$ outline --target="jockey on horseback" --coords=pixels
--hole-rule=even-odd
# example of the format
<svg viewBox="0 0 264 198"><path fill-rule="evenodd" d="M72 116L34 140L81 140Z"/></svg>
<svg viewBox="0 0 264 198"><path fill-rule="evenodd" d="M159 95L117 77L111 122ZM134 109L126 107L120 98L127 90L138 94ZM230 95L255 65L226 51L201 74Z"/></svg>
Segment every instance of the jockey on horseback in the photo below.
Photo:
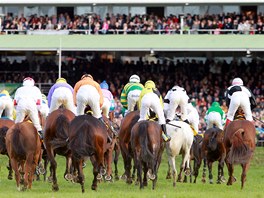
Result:
<svg viewBox="0 0 264 198"><path fill-rule="evenodd" d="M136 105L139 99L140 94L142 90L144 87L140 82L140 78L139 76L134 74L129 79L129 83L126 84L123 89L121 93L121 103L124 108L128 110L127 111L126 113L134 111Z"/></svg>
<svg viewBox="0 0 264 198"><path fill-rule="evenodd" d="M199 129L199 114L197 110L192 104L193 103L188 103L186 107L187 107L187 123L189 123L193 131L194 135L195 138L196 136L200 134L198 133Z"/></svg>
<svg viewBox="0 0 264 198"><path fill-rule="evenodd" d="M16 90L14 100L14 104L16 108L16 118L15 123L19 123L23 121L27 115L31 118L30 119L37 130L41 140L43 140L43 134L38 115L38 109L40 109L41 105L41 100L42 98L40 89L34 85L35 81L30 77L26 77L23 81L23 86L19 88Z"/></svg>
<svg viewBox="0 0 264 198"><path fill-rule="evenodd" d="M165 97L164 102L164 110L166 118L166 122L169 122L173 120L174 119L176 110L178 106L180 106L181 114L181 119L182 121L186 121L187 117L187 106L189 97L188 96L184 88L178 86L174 86L173 88L168 91Z"/></svg>
<svg viewBox="0 0 264 198"><path fill-rule="evenodd" d="M230 87L228 87L225 93L226 102L229 107L227 115L227 119L226 121L225 128L234 118L234 116L238 108L241 107L245 115L246 120L253 122L253 119L251 109L255 108L256 106L256 101L254 96L251 91L247 87L243 86L243 82L241 78L234 78Z"/></svg>
<svg viewBox="0 0 264 198"><path fill-rule="evenodd" d="M73 90L72 86L67 83L66 79L62 78L58 78L56 81L56 82L50 89L48 95L48 104L50 108L50 113L57 109L62 105L67 109L71 111L76 114L76 111L73 100Z"/></svg>
<svg viewBox="0 0 264 198"><path fill-rule="evenodd" d="M6 91L5 89L1 91L0 96L0 117L2 117L3 111L5 111L5 115L8 119L13 120L13 115L14 105L12 99L9 94L7 90Z"/></svg>
<svg viewBox="0 0 264 198"><path fill-rule="evenodd" d="M207 111L205 116L205 120L207 125L207 129L214 127L212 126L214 125L219 128L223 130L223 125L224 125L226 120L225 115L225 113L220 106L221 105L217 102L213 102L211 106Z"/></svg>
<svg viewBox="0 0 264 198"><path fill-rule="evenodd" d="M145 120L147 119L147 115L151 109L152 110L156 113L156 114L158 117L158 121L161 126L163 132L162 136L165 142L170 141L171 137L167 135L166 124L163 109L163 100L160 93L156 87L154 82L152 80L148 80L145 84L145 86L140 95L138 102L138 106L140 110L140 117L138 121Z"/></svg>

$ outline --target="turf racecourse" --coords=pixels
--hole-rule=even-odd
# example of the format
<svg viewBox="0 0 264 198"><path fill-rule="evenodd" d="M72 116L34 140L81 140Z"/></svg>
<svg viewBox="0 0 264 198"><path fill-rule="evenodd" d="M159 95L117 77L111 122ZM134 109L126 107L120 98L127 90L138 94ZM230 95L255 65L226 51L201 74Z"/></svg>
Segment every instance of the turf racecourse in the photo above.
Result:
<svg viewBox="0 0 264 198"><path fill-rule="evenodd" d="M207 198L213 197L214 198L221 197L236 198L242 198L246 197L250 198L255 197L259 198L264 197L264 193L263 189L264 183L264 147L257 147L249 170L247 176L247 180L244 188L242 191L240 188L241 183L238 181L231 186L227 186L226 184L209 184L208 182L205 184L201 183L201 170L197 184L183 183L177 183L175 189L172 185L172 181L165 179L167 167L166 159L167 157L165 153L164 153L161 165L159 170L157 186L155 190L151 190L151 183L141 191L138 186L133 185L128 185L123 181L119 180L112 183L107 183L103 182L98 185L98 191L91 191L92 171L91 165L88 161L85 171L85 193L81 194L81 188L79 184L74 184L67 182L63 179L63 175L65 167L65 161L63 157L57 156L56 159L58 163L58 182L60 190L57 192L52 192L50 183L42 181L34 181L32 189L25 192L18 192L16 188L15 180L8 180L7 177L8 172L6 168L7 160L6 156L0 156L0 198L4 198L15 197L20 198L27 197L64 198L71 197L69 198L78 197L112 197L110 198L119 197L131 198L134 197L163 197L161 198L170 197L193 197L198 198L202 197ZM240 181L241 168L240 166L235 166L235 175ZM120 157L119 166L119 174L123 173L123 163ZM216 180L216 163L213 167L214 173L214 183ZM225 168L225 178L228 179L226 167ZM179 163L180 158L177 158L177 166ZM207 175L207 182L208 180L208 173Z"/></svg>

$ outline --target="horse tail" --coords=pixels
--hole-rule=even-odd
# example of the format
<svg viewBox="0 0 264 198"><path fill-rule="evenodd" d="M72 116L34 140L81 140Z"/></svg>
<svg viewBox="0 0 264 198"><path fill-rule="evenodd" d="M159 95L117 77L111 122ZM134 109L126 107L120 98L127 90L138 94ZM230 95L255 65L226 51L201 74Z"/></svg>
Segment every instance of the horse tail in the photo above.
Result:
<svg viewBox="0 0 264 198"><path fill-rule="evenodd" d="M151 164L154 164L154 155L149 149L148 145L150 140L149 141L148 132L148 123L146 122L144 122L140 124L138 129L139 131L139 142L140 142L142 158L144 162L151 162Z"/></svg>
<svg viewBox="0 0 264 198"><path fill-rule="evenodd" d="M6 134L9 128L5 126L3 127L1 127L0 130L0 153L3 154L7 154L7 152L5 140Z"/></svg>
<svg viewBox="0 0 264 198"><path fill-rule="evenodd" d="M244 133L245 133L244 129L240 128L234 133L231 139L232 145L230 149L230 151L227 157L228 162L232 164L240 164L247 163L250 158L252 154L252 152L248 145L244 143L243 138Z"/></svg>
<svg viewBox="0 0 264 198"><path fill-rule="evenodd" d="M11 147L12 145L12 148L18 157L19 156L25 156L26 154L25 150L24 150L23 146L22 146L20 141L21 135L19 127L15 127L13 130L13 134L11 142L12 142Z"/></svg>
<svg viewBox="0 0 264 198"><path fill-rule="evenodd" d="M94 138L94 132L91 130L94 130L89 125L87 120L85 120L78 129L78 132L76 132L76 136L74 137L73 141L70 142L69 146L70 148L74 148L74 150L72 149L73 158L78 159L85 157L94 155L96 151L95 149Z"/></svg>
<svg viewBox="0 0 264 198"><path fill-rule="evenodd" d="M61 147L65 147L67 144L68 135L69 125L69 121L66 116L62 115L60 115L56 120L56 136L58 137L51 141L51 143L54 149L61 148Z"/></svg>

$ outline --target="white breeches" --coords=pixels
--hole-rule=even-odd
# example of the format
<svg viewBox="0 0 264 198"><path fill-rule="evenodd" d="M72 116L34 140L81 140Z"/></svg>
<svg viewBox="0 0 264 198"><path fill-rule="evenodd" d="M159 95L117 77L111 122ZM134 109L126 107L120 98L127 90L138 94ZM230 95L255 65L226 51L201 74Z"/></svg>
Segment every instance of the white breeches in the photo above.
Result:
<svg viewBox="0 0 264 198"><path fill-rule="evenodd" d="M100 96L96 88L90 85L84 85L79 88L79 89L76 96L77 108L77 115L83 115L85 110L86 106L90 106L91 109L95 118L99 118L102 117L100 109Z"/></svg>
<svg viewBox="0 0 264 198"><path fill-rule="evenodd" d="M109 113L111 105L111 102L106 98L104 98L104 102L102 108L101 107L102 111L102 114L106 116L108 119L109 117Z"/></svg>
<svg viewBox="0 0 264 198"><path fill-rule="evenodd" d="M246 120L252 121L253 120L252 113L251 111L249 98L247 94L243 92L235 92L231 97L231 99L227 115L227 119L231 120L231 122L234 118L234 116L238 108L241 107L245 115Z"/></svg>
<svg viewBox="0 0 264 198"><path fill-rule="evenodd" d="M50 107L50 113L57 109L62 105L67 109L71 111L75 114L76 114L76 109L73 100L73 95L70 89L65 87L60 87L56 89L52 95Z"/></svg>
<svg viewBox="0 0 264 198"><path fill-rule="evenodd" d="M164 113L162 107L160 103L160 100L158 96L154 93L148 93L144 95L141 102L140 117L139 121L148 119L147 118L147 115L149 111L150 108L152 110L157 114L158 118L158 122L159 124L163 124L167 123L165 121Z"/></svg>
<svg viewBox="0 0 264 198"><path fill-rule="evenodd" d="M195 113L190 113L187 115L187 119L192 127L198 132L199 130L199 115Z"/></svg>
<svg viewBox="0 0 264 198"><path fill-rule="evenodd" d="M129 92L127 98L128 108L128 112L134 111L136 105L139 99L139 98L141 91L142 90L133 90Z"/></svg>
<svg viewBox="0 0 264 198"><path fill-rule="evenodd" d="M168 98L170 102L169 103L169 104L164 105L164 111L167 119L172 120L174 119L177 107L180 106L181 114L181 118L182 120L186 120L187 118L187 106L189 97L183 92L181 91L173 91L169 96Z"/></svg>
<svg viewBox="0 0 264 198"><path fill-rule="evenodd" d="M49 108L47 104L43 104L43 102L41 106L39 109L40 112L45 119L46 119L48 115L50 110L49 109Z"/></svg>
<svg viewBox="0 0 264 198"><path fill-rule="evenodd" d="M34 100L32 99L27 98L23 99L20 99L16 107L16 118L15 123L18 123L23 122L24 118L28 115L36 129L39 131L43 130L42 129L39 118L38 113L37 106Z"/></svg>
<svg viewBox="0 0 264 198"><path fill-rule="evenodd" d="M13 102L11 98L6 96L2 96L0 99L0 117L2 116L4 109L5 111L6 116L5 114L5 116L10 119L13 120L13 111L14 107Z"/></svg>
<svg viewBox="0 0 264 198"><path fill-rule="evenodd" d="M214 127L212 126L214 125L219 128L222 129L223 129L223 125L222 121L221 116L218 112L210 112L207 116L207 120L206 125L207 123L207 129Z"/></svg>

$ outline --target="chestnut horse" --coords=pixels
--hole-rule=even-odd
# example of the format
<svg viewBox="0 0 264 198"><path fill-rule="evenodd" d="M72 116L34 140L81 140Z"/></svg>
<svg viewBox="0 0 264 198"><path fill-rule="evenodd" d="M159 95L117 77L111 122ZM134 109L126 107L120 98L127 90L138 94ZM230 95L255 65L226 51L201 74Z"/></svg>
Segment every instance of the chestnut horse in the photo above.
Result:
<svg viewBox="0 0 264 198"><path fill-rule="evenodd" d="M76 168L78 172L78 181L81 185L82 192L84 192L84 184L83 163L89 156L93 165L93 170L94 178L91 186L92 190L97 190L97 176L101 174L104 175L106 172L104 166L104 155L107 150L108 145L107 144L107 131L106 127L102 122L90 115L81 115L75 117L70 124L69 133L69 147L72 153L72 159L74 168Z"/></svg>
<svg viewBox="0 0 264 198"><path fill-rule="evenodd" d="M58 191L59 189L57 182L56 172L57 164L55 160L55 155L58 154L66 157L66 170L64 174L65 179L70 179L69 174L70 176L71 160L71 153L67 146L68 135L69 127L70 122L74 119L75 115L74 113L67 109L63 108L59 108L51 113L49 115L47 118L45 128L44 139L44 143L46 147L46 150L48 158L51 164L50 171L51 169L52 181L53 182L52 189L54 191Z"/></svg>
<svg viewBox="0 0 264 198"><path fill-rule="evenodd" d="M206 161L208 167L209 173L209 180L210 184L213 184L213 180L212 169L213 162L218 161L218 173L217 184L222 184L220 183L225 182L224 175L224 170L223 172L225 162L226 152L225 147L223 141L224 134L222 129L217 128L209 128L204 134L204 138L202 143L202 147L201 152L202 150L202 156ZM206 172L204 168L203 173L203 182L205 182L205 178Z"/></svg>
<svg viewBox="0 0 264 198"><path fill-rule="evenodd" d="M16 182L18 190L22 190L31 189L32 185L33 177L40 158L41 158L41 142L38 134L36 129L32 123L28 121L23 121L22 123L18 123L9 128L6 135L6 145L8 154L10 158L12 167L15 173ZM23 172L23 178L21 181L21 177L19 167L21 167ZM20 186L21 183L24 186Z"/></svg>
<svg viewBox="0 0 264 198"><path fill-rule="evenodd" d="M164 148L163 140L161 136L162 132L160 125L153 121L141 121L136 123L133 127L131 131L131 143L132 149L134 156L134 161L137 172L137 176L140 184L140 189L147 185L147 172L149 171L150 176L148 177L153 181L152 185L152 189L155 189L156 184L158 175L157 176L159 166L160 164L162 155ZM142 180L142 169L143 167L144 177L142 182Z"/></svg>
<svg viewBox="0 0 264 198"><path fill-rule="evenodd" d="M241 182L241 189L243 189L245 181L246 181L246 174L248 170L250 165L250 161L253 155L255 148L256 143L255 145L256 130L254 126L250 121L246 120L235 120L230 123L224 130L224 143L226 150L226 158L225 160L227 167L229 175L229 179L228 180L227 185L231 185L235 181L235 177L233 176L234 170L234 165L239 163L242 167Z"/></svg>
<svg viewBox="0 0 264 198"><path fill-rule="evenodd" d="M121 123L119 134L119 142L120 148L124 163L124 166L125 172L123 176L127 177L126 178L126 182L129 184L133 183L132 182L131 171L132 165L132 161L133 155L131 145L131 133L132 127L136 124L139 119L139 111L134 111L129 113L123 118L123 119ZM134 177L135 171L135 170L134 168L133 175Z"/></svg>
<svg viewBox="0 0 264 198"><path fill-rule="evenodd" d="M14 121L7 119L0 118L0 154L7 155L8 157L9 158L6 147L5 138L6 140L6 133L9 128L15 124ZM9 160L9 166L8 164L7 168L9 172L8 175L8 179L11 180L12 180L13 176L12 175L13 171L12 170L10 159Z"/></svg>

